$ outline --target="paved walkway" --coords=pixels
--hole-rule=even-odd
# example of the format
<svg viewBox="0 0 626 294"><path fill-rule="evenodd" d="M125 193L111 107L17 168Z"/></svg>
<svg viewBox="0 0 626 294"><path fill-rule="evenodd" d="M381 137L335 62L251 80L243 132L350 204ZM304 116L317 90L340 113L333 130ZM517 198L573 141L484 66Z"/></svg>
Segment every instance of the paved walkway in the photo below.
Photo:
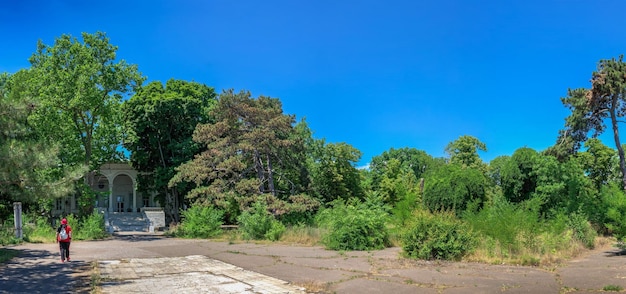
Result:
<svg viewBox="0 0 626 294"><path fill-rule="evenodd" d="M106 261L100 262L100 272L105 281L102 285L102 293L214 293L237 294L241 293L260 294L285 293L305 293L304 288L293 286L284 281L243 269L239 267L199 255L191 255L193 256L179 257L152 258Z"/></svg>
<svg viewBox="0 0 626 294"><path fill-rule="evenodd" d="M626 288L626 256L617 255L613 247L600 248L561 266L547 269L531 267L492 265L471 263L435 262L407 260L399 257L399 247L369 252L350 251L346 252L329 251L319 247L287 246L289 245L216 242L203 240L186 240L147 235L116 236L107 241L72 242L72 262L63 264L58 261L57 244L26 244L12 248L23 251L23 255L0 267L0 293L89 293L89 272L92 262L98 262L103 281L103 292L108 293L192 293L298 293L303 286L310 293L570 293L602 293L605 286L614 285ZM58 280L69 281L65 285Z"/></svg>

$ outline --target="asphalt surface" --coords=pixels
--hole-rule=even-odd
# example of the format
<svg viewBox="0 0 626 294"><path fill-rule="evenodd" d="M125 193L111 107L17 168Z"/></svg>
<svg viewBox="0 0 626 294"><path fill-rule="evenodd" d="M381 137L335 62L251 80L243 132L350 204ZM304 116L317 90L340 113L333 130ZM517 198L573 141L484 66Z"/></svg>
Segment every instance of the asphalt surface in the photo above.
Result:
<svg viewBox="0 0 626 294"><path fill-rule="evenodd" d="M617 249L610 247L599 248L559 266L547 268L456 262L436 262L408 260L401 257L399 247L369 252L356 251L336 252L317 247L293 246L277 244L230 243L170 238L145 235L119 235L104 241L72 242L72 263L60 263L57 244L26 244L9 248L20 252L20 256L0 266L0 293L89 293L92 264L96 264L102 278L102 293L304 293L438 293L602 293L607 286L626 288L626 256L620 255Z"/></svg>

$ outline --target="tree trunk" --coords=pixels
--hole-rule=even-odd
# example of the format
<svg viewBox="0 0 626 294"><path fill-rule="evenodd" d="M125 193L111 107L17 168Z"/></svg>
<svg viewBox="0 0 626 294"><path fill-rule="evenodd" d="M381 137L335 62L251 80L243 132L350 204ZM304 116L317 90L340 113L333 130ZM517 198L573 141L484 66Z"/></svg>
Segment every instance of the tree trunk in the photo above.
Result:
<svg viewBox="0 0 626 294"><path fill-rule="evenodd" d="M620 169L622 173L622 178L623 186L622 188L626 190L626 162L624 152L620 142L619 135L618 124L616 114L616 109L618 97L616 94L612 99L611 109L610 113L613 132L615 143L618 151L619 159Z"/></svg>
<svg viewBox="0 0 626 294"><path fill-rule="evenodd" d="M274 183L272 166L269 154L269 152L266 156L267 161L268 173L268 184L270 192L275 196L276 195L275 190Z"/></svg>
<svg viewBox="0 0 626 294"><path fill-rule="evenodd" d="M262 164L262 160L260 154L258 150L254 150L254 157L255 167L259 181L259 192L261 193L265 193L265 186L264 181L265 183L264 169Z"/></svg>
<svg viewBox="0 0 626 294"><path fill-rule="evenodd" d="M172 217L175 222L178 223L180 222L180 217L179 213L180 209L180 205L179 196L180 196L177 189L171 189L171 194L173 198L172 213Z"/></svg>
<svg viewBox="0 0 626 294"><path fill-rule="evenodd" d="M179 222L178 206L176 204L176 200L173 198L177 197L167 189L165 189L165 197L166 201L164 209L165 209L166 216L170 218L172 223L178 224Z"/></svg>

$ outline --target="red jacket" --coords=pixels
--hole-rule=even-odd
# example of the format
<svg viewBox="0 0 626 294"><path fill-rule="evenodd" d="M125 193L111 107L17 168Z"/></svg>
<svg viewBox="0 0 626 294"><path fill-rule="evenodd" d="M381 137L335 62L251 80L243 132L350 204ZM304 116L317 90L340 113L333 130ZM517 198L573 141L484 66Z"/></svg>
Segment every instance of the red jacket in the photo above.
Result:
<svg viewBox="0 0 626 294"><path fill-rule="evenodd" d="M70 226L69 225L65 225L65 229L68 235L68 238L64 240L60 240L60 232L63 226L62 224L57 230L57 241L62 242L70 242L71 240L71 234L72 230Z"/></svg>

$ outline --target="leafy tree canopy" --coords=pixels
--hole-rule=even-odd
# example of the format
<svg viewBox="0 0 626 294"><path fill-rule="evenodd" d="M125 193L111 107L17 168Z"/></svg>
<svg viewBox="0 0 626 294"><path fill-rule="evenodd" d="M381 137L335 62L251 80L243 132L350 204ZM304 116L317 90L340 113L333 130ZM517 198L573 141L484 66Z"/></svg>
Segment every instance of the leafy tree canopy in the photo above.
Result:
<svg viewBox="0 0 626 294"><path fill-rule="evenodd" d="M53 142L61 142L64 163L71 165L84 164L93 170L104 162L124 157L117 149L121 140L119 108L123 96L133 91L144 79L138 71L136 65L129 65L124 60L116 61L117 46L112 45L104 33L98 32L94 34L82 33L82 42L69 35L63 35L55 40L52 46L39 41L37 45L37 50L30 58L31 68L23 81L27 87L27 96L40 98L40 106L32 113L30 118L39 134Z"/></svg>
<svg viewBox="0 0 626 294"><path fill-rule="evenodd" d="M291 162L289 153L304 152L302 141L294 139L294 116L283 114L279 99L262 96L256 99L252 98L250 92L242 91L236 94L232 89L221 93L217 104L209 114L215 119L215 123L199 124L193 135L194 141L201 145L203 151L196 155L193 160L183 164L177 168L177 173L170 182L170 187L187 182L193 183L195 187L187 196L200 202L214 203L223 207L229 206L233 198L243 208L247 208L257 195L266 193L275 197L283 198L299 190L297 180L288 176L295 173L289 172L305 162Z"/></svg>
<svg viewBox="0 0 626 294"><path fill-rule="evenodd" d="M456 140L448 144L445 149L446 153L450 156L450 163L454 164L458 164L464 167L471 167L483 169L485 168L485 165L480 158L477 151L487 151L486 145L475 137L465 135L460 137Z"/></svg>
<svg viewBox="0 0 626 294"><path fill-rule="evenodd" d="M178 221L178 214L183 195L189 188L182 184L168 189L168 184L174 175L176 167L185 162L190 161L199 150L199 145L192 141L192 135L197 125L210 122L209 111L216 102L216 94L213 88L194 82L189 82L171 79L164 86L159 82L152 82L140 88L134 96L123 104L123 114L126 127L126 137L124 143L124 147L131 152L131 162L134 168L141 173L138 178L140 190L146 193L157 192L157 199L166 206L166 213L173 221Z"/></svg>
<svg viewBox="0 0 626 294"><path fill-rule="evenodd" d="M563 104L571 110L571 114L566 119L565 129L561 134L560 140L569 137L575 152L580 148L582 142L586 141L590 133L592 137L596 137L604 132L607 127L606 122L608 121L613 132L613 137L617 148L622 179L622 186L626 189L626 161L619 137L619 122L626 114L626 65L623 61L623 55L617 59L613 58L599 61L597 70L592 73L591 84L591 89L568 90L568 96L562 99Z"/></svg>

